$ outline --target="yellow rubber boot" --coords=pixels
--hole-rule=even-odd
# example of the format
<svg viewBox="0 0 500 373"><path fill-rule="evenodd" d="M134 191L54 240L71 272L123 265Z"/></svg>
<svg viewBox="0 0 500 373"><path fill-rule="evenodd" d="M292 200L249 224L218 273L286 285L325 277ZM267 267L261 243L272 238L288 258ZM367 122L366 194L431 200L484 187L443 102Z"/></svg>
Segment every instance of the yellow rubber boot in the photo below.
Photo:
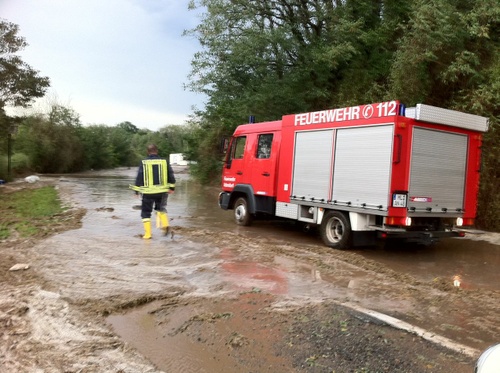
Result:
<svg viewBox="0 0 500 373"><path fill-rule="evenodd" d="M152 234L151 219L143 219L144 231L145 232L142 238L145 239L150 239L152 238Z"/></svg>
<svg viewBox="0 0 500 373"><path fill-rule="evenodd" d="M166 212L159 212L158 215L160 220L161 228L163 232L164 235L167 235L169 231L169 225L168 216Z"/></svg>

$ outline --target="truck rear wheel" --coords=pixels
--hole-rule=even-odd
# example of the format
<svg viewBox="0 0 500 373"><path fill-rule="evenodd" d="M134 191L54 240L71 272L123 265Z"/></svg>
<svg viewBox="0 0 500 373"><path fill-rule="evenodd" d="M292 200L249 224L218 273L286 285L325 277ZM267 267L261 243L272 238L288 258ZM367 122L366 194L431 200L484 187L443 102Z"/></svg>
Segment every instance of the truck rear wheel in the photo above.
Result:
<svg viewBox="0 0 500 373"><path fill-rule="evenodd" d="M333 248L342 250L350 248L352 241L352 232L350 222L346 215L338 211L331 211L326 213L322 220L320 228L320 235L325 245Z"/></svg>
<svg viewBox="0 0 500 373"><path fill-rule="evenodd" d="M234 215L235 221L237 225L245 226L249 226L251 224L252 220L252 216L249 211L248 207L248 203L245 197L239 197L236 201L234 207Z"/></svg>

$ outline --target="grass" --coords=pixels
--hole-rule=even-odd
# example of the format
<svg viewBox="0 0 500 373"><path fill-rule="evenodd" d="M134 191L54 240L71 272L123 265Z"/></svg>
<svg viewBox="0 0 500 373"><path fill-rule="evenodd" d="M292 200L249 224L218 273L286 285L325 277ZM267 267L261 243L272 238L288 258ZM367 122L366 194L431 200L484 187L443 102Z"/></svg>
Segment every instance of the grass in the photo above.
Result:
<svg viewBox="0 0 500 373"><path fill-rule="evenodd" d="M25 189L7 194L0 193L0 239L6 239L10 237L15 230L21 237L29 237L37 235L44 227L49 226L52 218L65 210L62 207L56 190L50 186L34 189Z"/></svg>

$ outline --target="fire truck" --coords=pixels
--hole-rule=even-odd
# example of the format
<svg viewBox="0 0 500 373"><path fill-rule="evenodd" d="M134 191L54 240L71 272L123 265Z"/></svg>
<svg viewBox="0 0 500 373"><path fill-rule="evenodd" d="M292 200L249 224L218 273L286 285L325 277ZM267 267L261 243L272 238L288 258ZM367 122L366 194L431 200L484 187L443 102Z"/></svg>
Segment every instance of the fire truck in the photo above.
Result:
<svg viewBox="0 0 500 373"><path fill-rule="evenodd" d="M385 102L282 116L281 120L240 125L236 129L228 145L222 175L222 189L218 201L220 208L233 210L236 224L246 226L256 217L264 215L290 219L319 228L319 233L325 245L343 250L358 245L373 245L380 239L400 239L422 243L430 243L444 237L464 236L464 228L474 224L480 175L482 134L488 130L488 118L423 104L408 108L398 101Z"/></svg>

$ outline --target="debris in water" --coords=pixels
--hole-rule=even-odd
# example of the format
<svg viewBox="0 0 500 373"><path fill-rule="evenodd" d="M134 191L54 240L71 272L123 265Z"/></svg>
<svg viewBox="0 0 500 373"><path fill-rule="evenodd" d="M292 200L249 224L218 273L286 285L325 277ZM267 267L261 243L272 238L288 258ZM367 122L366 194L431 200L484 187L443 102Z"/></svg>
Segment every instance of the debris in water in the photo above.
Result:
<svg viewBox="0 0 500 373"><path fill-rule="evenodd" d="M30 265L28 264L22 263L18 263L10 268L9 271L13 271L26 270L30 268Z"/></svg>

